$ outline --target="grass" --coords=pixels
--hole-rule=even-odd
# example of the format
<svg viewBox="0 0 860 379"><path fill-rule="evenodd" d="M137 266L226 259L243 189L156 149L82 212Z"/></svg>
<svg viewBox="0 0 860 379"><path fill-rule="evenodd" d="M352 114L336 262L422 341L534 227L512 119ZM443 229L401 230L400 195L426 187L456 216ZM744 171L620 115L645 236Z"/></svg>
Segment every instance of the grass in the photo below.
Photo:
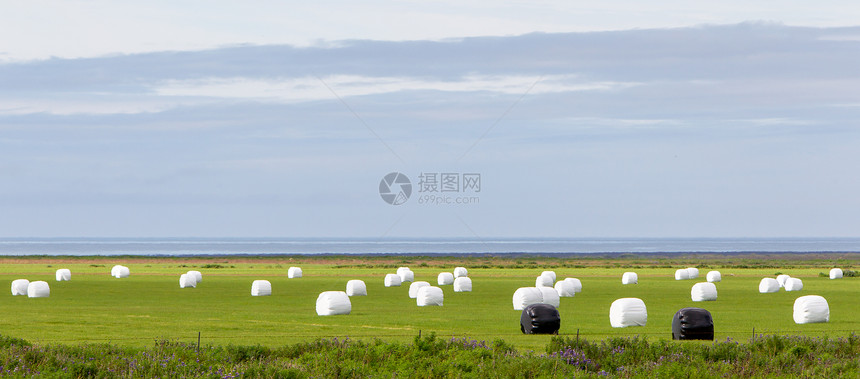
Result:
<svg viewBox="0 0 860 379"><path fill-rule="evenodd" d="M563 298L559 310L562 317L561 337L581 336L590 340L638 335L651 342L670 337L671 316L680 308L692 306L707 308L714 318L717 339L747 340L755 327L756 334L788 334L808 336L842 336L860 328L860 304L855 300L860 286L858 278L831 280L817 276L837 264L845 270L858 262L858 255L757 256L622 256L569 259L526 256L448 257L394 256L372 257L236 257L158 258L128 257L77 258L59 257L8 258L0 261L0 282L23 278L50 282L51 297L36 299L9 295L0 297L0 307L7 317L0 318L2 334L41 344L107 343L117 347L145 348L157 340L196 343L199 331L204 345L259 345L270 348L328 338L408 343L419 333L487 341L500 339L522 351L544 351L552 336L522 336L518 326L520 312L512 309L511 296L517 287L534 286L534 279L543 269L554 269L560 278L579 277L584 291L573 298ZM465 264L473 281L473 293L456 293L446 285L444 307L419 307L407 296L408 286L384 288L383 277L400 266L411 266L416 279L435 283L436 274ZM343 290L348 279L364 279L370 296L353 298L351 315L322 317L315 315L315 296L325 290ZM611 301L623 297L640 297L648 307L648 326L617 329L609 327L608 312ZM831 321L825 324L795 325L791 317L795 297L812 294L824 296L830 305ZM705 276L707 268L721 270L724 280L718 284L718 301L697 303L690 301L690 287ZM803 279L803 291L758 294L759 279L779 272ZM203 281L194 289L179 289L178 275L192 269L203 272ZM250 285L255 278L272 281L273 297L250 297ZM674 281L674 269L697 265L701 272L699 280ZM131 268L131 278L117 279L108 276L113 264L123 264ZM633 270L639 274L639 285L621 285L621 273ZM69 267L73 276L70 282L54 282L54 270ZM305 276L300 279L287 279L286 272L291 265L302 266Z"/></svg>

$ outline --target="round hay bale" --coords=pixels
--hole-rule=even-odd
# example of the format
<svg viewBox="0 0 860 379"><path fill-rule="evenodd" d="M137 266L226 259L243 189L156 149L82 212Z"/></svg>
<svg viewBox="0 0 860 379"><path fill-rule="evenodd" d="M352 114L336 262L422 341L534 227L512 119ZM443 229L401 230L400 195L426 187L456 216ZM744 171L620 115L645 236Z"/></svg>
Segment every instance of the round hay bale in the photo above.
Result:
<svg viewBox="0 0 860 379"><path fill-rule="evenodd" d="M460 276L454 280L453 286L454 292L472 292L472 281L469 277L465 276Z"/></svg>
<svg viewBox="0 0 860 379"><path fill-rule="evenodd" d="M271 283L267 280L254 280L252 283L251 296L271 296L272 292L272 288Z"/></svg>
<svg viewBox="0 0 860 379"><path fill-rule="evenodd" d="M11 282L11 292L13 296L26 296L27 294L29 284L29 280L25 279L16 279Z"/></svg>
<svg viewBox="0 0 860 379"><path fill-rule="evenodd" d="M56 280L57 281L70 281L71 277L71 271L68 269L58 269L55 274Z"/></svg>
<svg viewBox="0 0 860 379"><path fill-rule="evenodd" d="M367 296L367 291L365 282L362 280L348 280L346 287L346 294L349 296Z"/></svg>
<svg viewBox="0 0 860 379"><path fill-rule="evenodd" d="M707 281L712 283L717 282L721 282L721 273L718 271L709 271L706 276Z"/></svg>
<svg viewBox="0 0 860 379"><path fill-rule="evenodd" d="M319 316L342 315L348 315L351 311L351 302L346 292L340 291L324 291L318 297L316 303L316 311Z"/></svg>
<svg viewBox="0 0 860 379"><path fill-rule="evenodd" d="M644 302L640 299L636 298L622 298L614 301L610 307L610 323L612 327L617 328L633 326L645 326L647 322L647 309Z"/></svg>
<svg viewBox="0 0 860 379"><path fill-rule="evenodd" d="M677 269L675 272L675 280L686 280L690 278L689 275L689 271L686 269Z"/></svg>
<svg viewBox="0 0 860 379"><path fill-rule="evenodd" d="M625 272L622 276L622 284L626 285L629 284L638 284L638 275L634 272Z"/></svg>
<svg viewBox="0 0 860 379"><path fill-rule="evenodd" d="M111 275L116 278L128 278L130 275L130 271L128 267L120 265L116 265L112 268L111 273Z"/></svg>
<svg viewBox="0 0 860 379"><path fill-rule="evenodd" d="M717 298L717 291L716 287L713 283L707 282L701 282L693 285L691 292L691 297L692 301L696 302L707 301L715 301Z"/></svg>
<svg viewBox="0 0 860 379"><path fill-rule="evenodd" d="M186 273L181 275L179 280L179 284L180 288L196 288L197 283L196 278L193 274L191 275L190 275Z"/></svg>
<svg viewBox="0 0 860 379"><path fill-rule="evenodd" d="M793 308L793 318L796 324L819 323L824 323L829 322L829 305L824 297L816 295L810 295L806 296L802 296L796 299Z"/></svg>
<svg viewBox="0 0 860 379"><path fill-rule="evenodd" d="M464 277L468 276L468 272L466 268L462 267L455 267L453 274L455 278Z"/></svg>
<svg viewBox="0 0 860 379"><path fill-rule="evenodd" d="M781 288L785 286L786 280L790 278L790 276L785 274L781 274L776 277L776 279L779 284Z"/></svg>
<svg viewBox="0 0 860 379"><path fill-rule="evenodd" d="M389 273L391 274L386 274L385 278L384 279L384 286L386 287L390 287L401 286L401 280L399 275Z"/></svg>
<svg viewBox="0 0 860 379"><path fill-rule="evenodd" d="M299 267L290 267L288 270L288 278L292 279L295 278L301 278L303 274L301 268Z"/></svg>
<svg viewBox="0 0 860 379"><path fill-rule="evenodd" d="M760 281L759 290L760 293L773 293L778 292L780 287L778 281L773 278L764 278Z"/></svg>
<svg viewBox="0 0 860 379"><path fill-rule="evenodd" d="M33 298L50 297L50 288L48 283L44 281L34 281L29 283L27 290L27 294L29 298Z"/></svg>
<svg viewBox="0 0 860 379"><path fill-rule="evenodd" d="M418 306L443 306L444 295L442 289L438 287L430 286L424 286L419 289L417 294L416 301Z"/></svg>
<svg viewBox="0 0 860 379"><path fill-rule="evenodd" d="M843 278L843 271L839 268L834 268L830 270L829 275L830 279L839 279Z"/></svg>
<svg viewBox="0 0 860 379"><path fill-rule="evenodd" d="M514 310L523 310L527 306L533 304L538 304L543 302L543 293L539 288L535 287L523 287L517 289L514 293L512 298Z"/></svg>
<svg viewBox="0 0 860 379"><path fill-rule="evenodd" d="M440 285L452 285L454 281L454 277L452 273L448 272L444 272L437 275L437 284Z"/></svg>

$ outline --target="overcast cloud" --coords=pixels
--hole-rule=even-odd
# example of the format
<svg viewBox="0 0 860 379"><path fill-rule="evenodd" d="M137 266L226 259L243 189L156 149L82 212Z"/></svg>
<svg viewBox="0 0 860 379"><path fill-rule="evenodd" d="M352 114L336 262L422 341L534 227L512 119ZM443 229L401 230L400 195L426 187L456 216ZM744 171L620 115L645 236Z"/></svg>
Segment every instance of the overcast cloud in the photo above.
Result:
<svg viewBox="0 0 860 379"><path fill-rule="evenodd" d="M90 56L84 51L53 59L8 59L0 71L0 236L200 236L373 237L388 236L663 237L858 236L860 148L860 75L860 27L793 27L764 21L735 24L635 30L543 33L416 41L345 39L314 44L275 44L214 47L202 42L199 49ZM481 173L483 182L478 204L439 206L418 205L418 192L404 205L387 205L377 193L380 179L391 171L403 172L414 182L425 172Z"/></svg>

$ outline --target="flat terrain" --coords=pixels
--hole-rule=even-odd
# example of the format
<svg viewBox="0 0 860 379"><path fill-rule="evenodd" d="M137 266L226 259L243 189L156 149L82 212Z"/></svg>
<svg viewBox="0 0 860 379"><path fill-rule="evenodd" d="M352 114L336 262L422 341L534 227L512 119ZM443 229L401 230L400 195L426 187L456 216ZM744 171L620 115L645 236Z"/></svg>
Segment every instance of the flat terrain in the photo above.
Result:
<svg viewBox="0 0 860 379"><path fill-rule="evenodd" d="M832 267L851 269L860 263L859 254L685 255L627 255L580 257L488 256L445 257L439 256L345 256L207 257L0 257L0 279L8 284L14 279L45 280L51 285L51 297L34 299L8 294L0 298L0 334L22 338L38 344L93 342L107 342L122 346L151 346L156 338L196 343L199 331L204 344L217 345L233 344L277 346L325 337L406 341L421 333L433 332L442 337L463 337L491 341L499 337L522 349L544 349L550 337L519 334L519 311L513 310L511 297L516 288L534 286L535 277L545 270L554 270L559 278L580 277L584 290L573 298L561 298L562 334L593 339L615 336L643 335L651 339L670 338L671 317L680 307L703 307L713 314L718 339L748 340L754 329L757 334L786 334L843 336L860 329L860 277L832 280L818 275ZM406 265L415 272L415 279L435 283L437 274L463 265L473 280L473 293L454 293L452 286L444 286L444 307L419 307L407 296L408 286L385 288L382 277ZM363 279L368 287L368 297L352 297L351 315L322 317L315 314L315 299L321 291L344 290L349 279ZM629 328L610 328L608 314L611 301L624 297L641 297L648 308L648 326ZM796 297L814 294L827 298L832 316L828 324L795 325L791 308ZM803 279L803 291L758 294L758 283L762 277L775 277L779 272ZM691 302L690 286L703 280L708 270L721 270L717 302ZM191 269L203 272L203 281L194 289L179 289L179 275ZM273 296L250 297L251 281L262 278L272 282ZM674 281L675 268L700 267L699 279ZM127 265L132 277L119 280L108 275L113 264ZM639 273L639 285L621 285L621 274L627 270ZM72 270L72 281L55 282L54 273L59 267ZM291 265L303 268L304 278L288 280L286 271Z"/></svg>

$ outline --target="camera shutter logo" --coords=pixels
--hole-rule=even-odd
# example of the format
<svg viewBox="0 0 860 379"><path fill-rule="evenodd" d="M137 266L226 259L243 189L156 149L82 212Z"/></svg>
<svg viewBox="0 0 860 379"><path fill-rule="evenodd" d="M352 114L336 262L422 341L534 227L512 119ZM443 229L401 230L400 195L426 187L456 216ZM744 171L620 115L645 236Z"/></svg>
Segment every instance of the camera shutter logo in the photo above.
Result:
<svg viewBox="0 0 860 379"><path fill-rule="evenodd" d="M383 177L379 185L379 191L380 195L385 202L392 205L400 205L406 202L412 194L412 184L407 176L398 172L391 172Z"/></svg>

